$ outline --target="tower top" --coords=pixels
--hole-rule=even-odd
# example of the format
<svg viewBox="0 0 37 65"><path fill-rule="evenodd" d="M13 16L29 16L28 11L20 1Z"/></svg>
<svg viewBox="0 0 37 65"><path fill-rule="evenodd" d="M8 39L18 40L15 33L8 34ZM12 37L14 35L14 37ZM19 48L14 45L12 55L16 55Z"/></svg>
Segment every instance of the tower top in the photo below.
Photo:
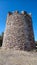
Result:
<svg viewBox="0 0 37 65"><path fill-rule="evenodd" d="M17 11L9 12L7 13L10 15L11 15L15 13L16 14L26 14L28 13L25 11L20 11L21 12L19 13L20 12L16 10Z"/></svg>
<svg viewBox="0 0 37 65"><path fill-rule="evenodd" d="M17 10L16 10L12 12L8 12L8 14L9 16L14 14L18 15L16 14L23 15L27 16L31 18L32 13L31 15L31 13L27 13L26 11L20 11L20 12Z"/></svg>

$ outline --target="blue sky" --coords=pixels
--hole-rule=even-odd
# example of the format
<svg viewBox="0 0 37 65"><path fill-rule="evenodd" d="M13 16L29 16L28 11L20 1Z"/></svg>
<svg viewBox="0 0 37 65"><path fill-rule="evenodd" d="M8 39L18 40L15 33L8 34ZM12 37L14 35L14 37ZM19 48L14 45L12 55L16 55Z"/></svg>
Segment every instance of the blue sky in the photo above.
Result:
<svg viewBox="0 0 37 65"><path fill-rule="evenodd" d="M32 15L32 20L34 33L35 40L37 40L37 0L0 0L0 34L5 30L6 22L6 18L9 11L11 12L17 10L19 11L24 10L28 12L29 14L31 11Z"/></svg>

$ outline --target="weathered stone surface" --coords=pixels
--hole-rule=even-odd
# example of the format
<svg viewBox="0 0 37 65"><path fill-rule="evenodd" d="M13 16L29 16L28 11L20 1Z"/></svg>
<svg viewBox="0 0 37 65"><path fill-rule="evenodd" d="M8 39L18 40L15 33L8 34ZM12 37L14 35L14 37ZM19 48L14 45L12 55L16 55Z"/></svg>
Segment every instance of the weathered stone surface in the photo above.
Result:
<svg viewBox="0 0 37 65"><path fill-rule="evenodd" d="M32 25L32 21L30 17L29 18L29 14L28 16L27 13L22 12L25 14L19 14L17 10L16 13L15 11L12 15L10 12L10 15L9 13L7 17L6 28L4 34L3 44L2 47L5 48L13 48L17 49L15 48L19 49L26 50L24 49L29 50L35 47L34 37L33 32Z"/></svg>

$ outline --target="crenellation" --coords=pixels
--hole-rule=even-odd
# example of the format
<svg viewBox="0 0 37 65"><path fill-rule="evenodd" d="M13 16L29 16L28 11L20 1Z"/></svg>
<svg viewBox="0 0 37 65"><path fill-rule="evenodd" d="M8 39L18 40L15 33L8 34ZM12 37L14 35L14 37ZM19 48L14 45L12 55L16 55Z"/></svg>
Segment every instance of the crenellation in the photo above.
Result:
<svg viewBox="0 0 37 65"><path fill-rule="evenodd" d="M17 11L14 11L15 14L19 14L19 11L15 10Z"/></svg>
<svg viewBox="0 0 37 65"><path fill-rule="evenodd" d="M24 15L28 13L25 11L21 11L21 15L22 14Z"/></svg>
<svg viewBox="0 0 37 65"><path fill-rule="evenodd" d="M8 12L9 16L12 15L12 12Z"/></svg>
<svg viewBox="0 0 37 65"><path fill-rule="evenodd" d="M29 13L30 17L32 16L32 13Z"/></svg>

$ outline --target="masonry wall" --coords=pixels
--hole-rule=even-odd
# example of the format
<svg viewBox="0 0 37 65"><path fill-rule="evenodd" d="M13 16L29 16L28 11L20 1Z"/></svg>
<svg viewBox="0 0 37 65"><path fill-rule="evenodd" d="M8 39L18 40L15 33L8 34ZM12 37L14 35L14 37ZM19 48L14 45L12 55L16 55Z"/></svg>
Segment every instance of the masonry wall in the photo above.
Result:
<svg viewBox="0 0 37 65"><path fill-rule="evenodd" d="M21 12L23 13L18 13L18 11L17 11L13 13L10 13L9 11L7 18L6 24L6 28L4 34L3 44L2 47L5 48L12 48L24 50L30 50L34 48L35 46L34 37L32 24L32 20L30 15L23 11Z"/></svg>

